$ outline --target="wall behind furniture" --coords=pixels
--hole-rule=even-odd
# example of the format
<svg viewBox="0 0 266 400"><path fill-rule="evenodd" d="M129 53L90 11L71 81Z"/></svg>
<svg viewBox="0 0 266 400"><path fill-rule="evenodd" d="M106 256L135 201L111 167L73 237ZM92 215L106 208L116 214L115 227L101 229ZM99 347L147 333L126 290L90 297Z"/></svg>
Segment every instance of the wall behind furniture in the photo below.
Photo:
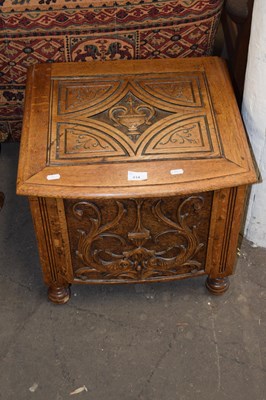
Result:
<svg viewBox="0 0 266 400"><path fill-rule="evenodd" d="M261 175L262 182L253 186L250 198L245 229L245 236L255 244L266 248L266 45L266 26L265 22L266 14L266 0L256 0L254 4L248 58L242 107L242 113L244 121Z"/></svg>

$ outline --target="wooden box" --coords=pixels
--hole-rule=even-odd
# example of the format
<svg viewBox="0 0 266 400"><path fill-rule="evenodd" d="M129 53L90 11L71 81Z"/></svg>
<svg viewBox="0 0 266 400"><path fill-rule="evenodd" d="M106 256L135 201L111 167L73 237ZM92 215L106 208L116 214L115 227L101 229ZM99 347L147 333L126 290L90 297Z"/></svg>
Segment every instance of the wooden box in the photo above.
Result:
<svg viewBox="0 0 266 400"><path fill-rule="evenodd" d="M69 285L75 283L125 283L166 281L208 274L206 286L213 294L222 294L228 287L228 277L233 271L247 185L257 180L241 119L235 100L224 62L218 58L193 59L123 61L35 65L29 72L27 86L25 112L17 185L17 194L29 196L38 243L44 279L49 288L48 293L49 299L57 303L65 303L70 297Z"/></svg>

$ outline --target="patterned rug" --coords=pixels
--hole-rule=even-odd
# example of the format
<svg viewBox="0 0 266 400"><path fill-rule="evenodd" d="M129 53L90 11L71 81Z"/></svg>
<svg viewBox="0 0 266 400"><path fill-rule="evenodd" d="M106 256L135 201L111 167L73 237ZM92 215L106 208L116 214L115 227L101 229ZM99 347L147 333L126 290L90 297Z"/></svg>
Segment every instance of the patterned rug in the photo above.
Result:
<svg viewBox="0 0 266 400"><path fill-rule="evenodd" d="M0 141L19 141L21 133L24 97L27 69L31 64L47 62L78 62L94 60L136 59L210 56L224 0L96 0L92 1L84 0L0 0Z"/></svg>

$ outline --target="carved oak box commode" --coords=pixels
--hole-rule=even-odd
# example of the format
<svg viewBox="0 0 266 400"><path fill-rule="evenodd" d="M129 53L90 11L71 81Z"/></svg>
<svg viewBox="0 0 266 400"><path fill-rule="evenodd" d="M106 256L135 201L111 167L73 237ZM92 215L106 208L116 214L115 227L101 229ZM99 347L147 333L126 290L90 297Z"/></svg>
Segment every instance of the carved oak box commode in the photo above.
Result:
<svg viewBox="0 0 266 400"><path fill-rule="evenodd" d="M206 287L214 294L222 294L228 287L228 276L233 273L237 244L247 185L257 181L244 130L223 60L211 58L192 59L123 61L36 65L29 70L17 185L17 194L28 195L37 237L44 279L49 288L48 298L56 303L64 303L70 298L69 285L75 283L124 283L165 281L207 275Z"/></svg>

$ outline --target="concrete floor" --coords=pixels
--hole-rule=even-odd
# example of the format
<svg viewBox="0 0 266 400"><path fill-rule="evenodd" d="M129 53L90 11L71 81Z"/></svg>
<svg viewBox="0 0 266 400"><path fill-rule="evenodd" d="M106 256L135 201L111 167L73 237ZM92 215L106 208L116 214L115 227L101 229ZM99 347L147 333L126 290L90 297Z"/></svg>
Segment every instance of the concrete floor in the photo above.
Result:
<svg viewBox="0 0 266 400"><path fill-rule="evenodd" d="M236 273L231 279L231 288L223 297L213 297L204 289L204 279L200 278L165 284L115 286L73 286L71 302L63 306L57 306L47 301L46 292L42 279L36 244L27 199L15 196L15 187L18 144L4 144L0 158L0 188L6 195L5 205L0 215L0 294L1 304L0 339L0 398L4 400L63 400L72 398L94 400L231 400L266 400L266 271L265 266L266 250L255 248L245 241L242 245ZM80 387L80 393L69 395Z"/></svg>

